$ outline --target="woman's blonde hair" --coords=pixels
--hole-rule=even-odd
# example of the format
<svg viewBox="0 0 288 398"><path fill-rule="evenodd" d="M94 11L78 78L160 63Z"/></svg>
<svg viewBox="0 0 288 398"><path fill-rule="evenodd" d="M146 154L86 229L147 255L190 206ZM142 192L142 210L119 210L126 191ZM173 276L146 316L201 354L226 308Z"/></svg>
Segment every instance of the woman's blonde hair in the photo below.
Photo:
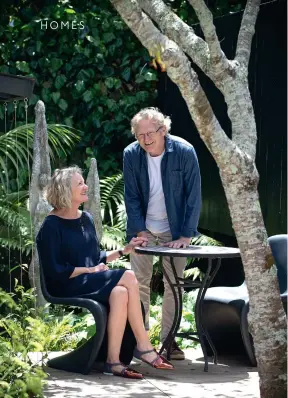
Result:
<svg viewBox="0 0 288 398"><path fill-rule="evenodd" d="M171 127L171 120L169 116L165 116L164 114L160 112L158 108L152 107L147 107L138 112L132 119L131 122L131 130L134 135L137 133L137 128L140 121L144 119L152 120L153 121L157 124L165 126L167 133L168 134Z"/></svg>
<svg viewBox="0 0 288 398"><path fill-rule="evenodd" d="M74 174L78 173L82 176L82 170L77 166L73 166L69 167L60 169L56 169L53 174L45 191L45 196L50 205L55 209L71 208L72 203L71 200L72 195L71 184L71 180Z"/></svg>

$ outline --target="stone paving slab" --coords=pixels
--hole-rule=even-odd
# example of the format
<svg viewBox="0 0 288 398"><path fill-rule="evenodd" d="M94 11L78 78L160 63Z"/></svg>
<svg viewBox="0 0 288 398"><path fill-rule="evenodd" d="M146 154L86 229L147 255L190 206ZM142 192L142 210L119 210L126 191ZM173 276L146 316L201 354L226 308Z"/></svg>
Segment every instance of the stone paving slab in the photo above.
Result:
<svg viewBox="0 0 288 398"><path fill-rule="evenodd" d="M45 392L45 398L73 398L80 397L93 398L97 397L108 398L118 397L123 398L157 398L168 397L191 398L259 398L259 382L257 369L247 366L245 359L235 360L220 357L218 366L210 363L208 373L203 371L204 365L201 350L185 350L186 361L174 361L175 371L163 371L152 368L138 361L130 365L144 374L144 380L131 380L118 377L104 375L95 371L88 375L60 371L50 368L46 369L50 374Z"/></svg>

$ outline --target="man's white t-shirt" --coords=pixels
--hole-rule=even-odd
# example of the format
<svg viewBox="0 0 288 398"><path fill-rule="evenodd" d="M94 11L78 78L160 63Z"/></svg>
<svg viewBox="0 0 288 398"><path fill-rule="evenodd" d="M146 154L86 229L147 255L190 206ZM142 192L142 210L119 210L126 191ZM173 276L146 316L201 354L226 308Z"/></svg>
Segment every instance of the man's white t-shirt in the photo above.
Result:
<svg viewBox="0 0 288 398"><path fill-rule="evenodd" d="M161 163L165 150L161 155L153 157L147 153L148 172L150 184L149 200L146 218L146 228L153 233L161 233L166 232L170 230L167 214L164 195L163 190L161 172Z"/></svg>

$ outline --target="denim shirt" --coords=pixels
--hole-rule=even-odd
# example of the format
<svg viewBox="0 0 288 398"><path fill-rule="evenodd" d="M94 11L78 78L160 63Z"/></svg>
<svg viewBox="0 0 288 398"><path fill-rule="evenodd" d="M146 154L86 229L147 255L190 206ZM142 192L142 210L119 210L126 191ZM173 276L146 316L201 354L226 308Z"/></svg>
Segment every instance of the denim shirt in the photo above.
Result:
<svg viewBox="0 0 288 398"><path fill-rule="evenodd" d="M161 163L161 171L163 191L164 195L166 208L172 239L174 240L180 237L193 237L199 235L197 228L200 214L201 204L201 179L198 161L196 153L192 145L183 139L172 135L165 136L165 151ZM129 240L138 233L147 229L145 223L149 199L149 193L150 189L147 160L147 154L141 147L138 142L134 142L124 149L123 163L125 204L127 215L127 239Z"/></svg>

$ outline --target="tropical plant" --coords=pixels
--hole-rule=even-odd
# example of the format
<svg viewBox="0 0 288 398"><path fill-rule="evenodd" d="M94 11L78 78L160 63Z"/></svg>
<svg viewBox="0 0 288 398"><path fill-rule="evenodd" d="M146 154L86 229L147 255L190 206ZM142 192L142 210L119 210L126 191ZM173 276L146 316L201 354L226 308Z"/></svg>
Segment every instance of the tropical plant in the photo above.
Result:
<svg viewBox="0 0 288 398"><path fill-rule="evenodd" d="M196 331L196 326L195 322L194 309L195 301L196 303L197 290L186 293L183 294L183 306L181 322L179 329L179 333L183 332L187 332ZM157 297L153 304L154 305L150 305L150 316L149 321L150 327L149 334L149 338L152 344L152 345L156 347L160 345L161 322L162 316L162 298L159 294ZM177 342L182 349L195 347L199 344L192 340L184 338L177 338Z"/></svg>
<svg viewBox="0 0 288 398"><path fill-rule="evenodd" d="M26 310L27 296L22 294L23 305L17 304L12 295L0 290L0 304L1 312L5 314L0 319L0 395L1 398L11 397L15 398L22 397L43 397L43 389L46 376L45 372L37 364L33 363L29 357L28 352L37 347L38 349L38 344L36 336L38 336L37 330L32 330L29 319L23 317L28 315ZM24 313L20 312L23 307L25 309Z"/></svg>
<svg viewBox="0 0 288 398"><path fill-rule="evenodd" d="M200 270L198 267L193 267L192 264L199 259L195 258L188 258L187 260L187 264L186 268L184 272L184 278L192 278L193 281L198 278L199 278L201 281L204 275ZM200 236L192 238L190 243L191 245L202 246L220 246L224 245L219 241L215 239L203 234L200 235Z"/></svg>
<svg viewBox="0 0 288 398"><path fill-rule="evenodd" d="M112 176L104 178L100 180L101 209L101 213L103 225L103 234L101 244L108 249L114 249L119 248L124 245L125 237L126 217L124 199L124 184L122 172Z"/></svg>
<svg viewBox="0 0 288 398"><path fill-rule="evenodd" d="M33 226L30 218L30 214L28 210L24 206L19 203L19 205L7 201L5 197L0 197L0 246L2 247L19 250L27 255L31 252L33 243Z"/></svg>
<svg viewBox="0 0 288 398"><path fill-rule="evenodd" d="M8 293L0 289L0 309L1 313L0 326L0 398L22 398L43 397L43 389L47 375L33 357L32 352L42 352L41 361L45 362L49 351L63 351L76 348L82 341L88 339L95 331L95 323L90 314L83 313L76 315L72 312L61 312L54 310L48 312L46 308L35 308L35 298L33 289L26 290L16 282L13 293Z"/></svg>
<svg viewBox="0 0 288 398"><path fill-rule="evenodd" d="M6 193L19 191L27 182L29 175L29 168L32 158L34 124L22 125L8 132L0 134L0 166L2 170L0 177L1 189ZM66 156L72 149L76 142L80 140L79 135L79 131L66 125L56 124L48 124L47 127L51 161L55 164L61 157Z"/></svg>
<svg viewBox="0 0 288 398"><path fill-rule="evenodd" d="M100 180L101 207L101 212L103 221L107 221L111 226L117 226L124 231L126 218L125 216L124 193L124 186L123 173L119 171L119 173L110 177L107 177Z"/></svg>

